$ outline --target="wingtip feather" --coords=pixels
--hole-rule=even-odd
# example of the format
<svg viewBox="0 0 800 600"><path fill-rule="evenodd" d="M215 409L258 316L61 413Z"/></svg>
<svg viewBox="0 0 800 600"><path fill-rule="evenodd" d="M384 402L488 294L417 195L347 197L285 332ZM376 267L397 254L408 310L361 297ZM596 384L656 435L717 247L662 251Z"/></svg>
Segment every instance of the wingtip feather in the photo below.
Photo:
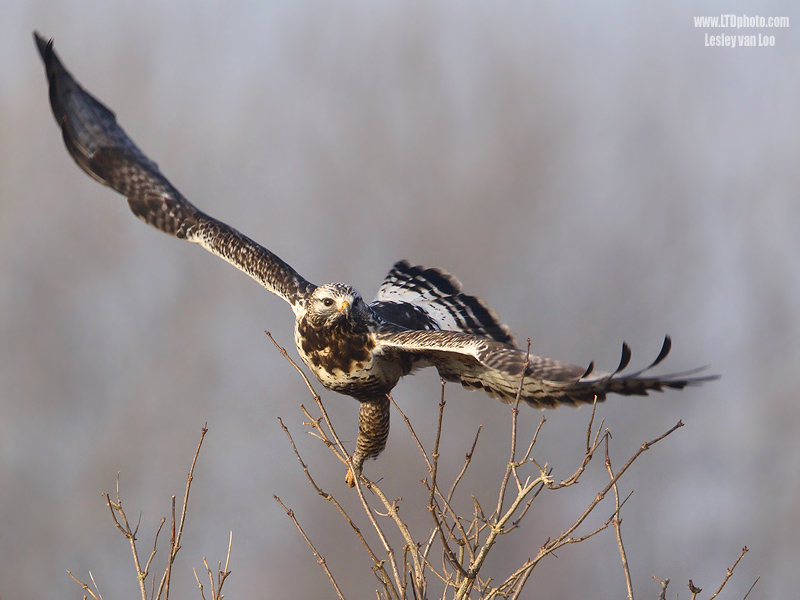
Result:
<svg viewBox="0 0 800 600"><path fill-rule="evenodd" d="M622 351L619 365L613 374L615 375L623 371L627 367L630 362L632 354L631 350L629 346L626 342L623 342L622 347Z"/></svg>
<svg viewBox="0 0 800 600"><path fill-rule="evenodd" d="M43 61L47 64L53 53L53 39L44 37L39 34L38 31L34 31L33 34L37 48Z"/></svg>
<svg viewBox="0 0 800 600"><path fill-rule="evenodd" d="M651 364L647 369L654 367L664 360L670 352L672 343L669 335L666 335L661 349L657 357Z"/></svg>

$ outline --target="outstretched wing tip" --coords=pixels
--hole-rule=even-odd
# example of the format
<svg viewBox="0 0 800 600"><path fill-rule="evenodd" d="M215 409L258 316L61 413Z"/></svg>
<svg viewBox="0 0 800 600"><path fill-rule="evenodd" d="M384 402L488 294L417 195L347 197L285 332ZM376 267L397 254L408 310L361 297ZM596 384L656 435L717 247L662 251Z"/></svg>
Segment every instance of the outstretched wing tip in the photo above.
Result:
<svg viewBox="0 0 800 600"><path fill-rule="evenodd" d="M655 360L651 363L650 367L654 367L666 358L669 353L671 349L672 343L671 337L669 335L665 335L661 350Z"/></svg>
<svg viewBox="0 0 800 600"><path fill-rule="evenodd" d="M54 70L59 66L63 69L59 59L54 50L54 42L53 38L47 38L41 35L38 31L34 31L33 34L37 49L44 64L48 80L52 75Z"/></svg>
<svg viewBox="0 0 800 600"><path fill-rule="evenodd" d="M592 377L587 376L592 372L590 368L575 383L584 388L584 395L588 396L589 391L600 392L604 397L606 393L615 393L623 395L646 395L652 391L662 391L666 389L683 389L689 387L696 387L721 378L719 374L701 375L711 367L707 365L692 369L660 375L651 375L647 373L662 362L670 352L672 343L671 338L667 335L657 356L648 366L628 373L623 372L630 362L631 356L630 348L627 343L623 343L622 355L618 368L610 373L599 373Z"/></svg>
<svg viewBox="0 0 800 600"><path fill-rule="evenodd" d="M585 371L580 377L579 379L583 379L587 377L593 372L594 368L594 361L591 361Z"/></svg>
<svg viewBox="0 0 800 600"><path fill-rule="evenodd" d="M53 41L52 37L48 39L41 35L38 31L34 30L33 33L34 38L40 53L43 55L47 52L49 48L52 48Z"/></svg>
<svg viewBox="0 0 800 600"><path fill-rule="evenodd" d="M632 352L629 345L623 341L620 361L618 366L614 372L614 374L620 373L622 371L627 367L630 362L632 356Z"/></svg>

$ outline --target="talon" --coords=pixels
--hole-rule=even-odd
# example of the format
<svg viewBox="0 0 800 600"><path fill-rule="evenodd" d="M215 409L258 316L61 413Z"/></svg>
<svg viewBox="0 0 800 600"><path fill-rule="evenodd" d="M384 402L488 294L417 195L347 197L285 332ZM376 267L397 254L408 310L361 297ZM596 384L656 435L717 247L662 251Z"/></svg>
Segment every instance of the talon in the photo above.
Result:
<svg viewBox="0 0 800 600"><path fill-rule="evenodd" d="M355 487L356 483L356 478L357 476L352 468L348 468L346 475L345 480L349 487L351 488Z"/></svg>

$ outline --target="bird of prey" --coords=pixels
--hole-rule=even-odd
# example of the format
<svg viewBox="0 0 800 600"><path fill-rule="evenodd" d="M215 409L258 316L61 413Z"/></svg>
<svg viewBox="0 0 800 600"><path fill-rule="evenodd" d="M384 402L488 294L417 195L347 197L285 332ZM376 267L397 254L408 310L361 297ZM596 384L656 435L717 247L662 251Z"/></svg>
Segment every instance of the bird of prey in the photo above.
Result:
<svg viewBox="0 0 800 600"><path fill-rule="evenodd" d="M166 179L155 162L148 158L117 124L114 113L85 91L62 65L50 42L35 33L34 37L45 66L51 106L68 151L80 167L97 180L125 196L133 213L146 223L177 238L194 242L232 264L291 305L295 315L295 343L300 357L325 388L350 396L360 402L359 431L347 480L352 487L366 459L377 457L384 449L389 431L390 393L401 378L424 366L434 366L443 380L461 383L466 388L479 389L509 404L518 398L534 407L549 408L602 401L608 393L635 395L700 384L716 376L696 376L697 370L663 376L650 376L647 372L665 358L672 344L667 336L660 353L649 367L629 374L622 373L631 356L625 343L619 367L611 374L529 354L516 346L511 331L483 301L462 292L460 283L444 271L398 262L392 267L372 303L366 303L358 291L342 282L315 286L269 250L229 226L198 210Z"/></svg>

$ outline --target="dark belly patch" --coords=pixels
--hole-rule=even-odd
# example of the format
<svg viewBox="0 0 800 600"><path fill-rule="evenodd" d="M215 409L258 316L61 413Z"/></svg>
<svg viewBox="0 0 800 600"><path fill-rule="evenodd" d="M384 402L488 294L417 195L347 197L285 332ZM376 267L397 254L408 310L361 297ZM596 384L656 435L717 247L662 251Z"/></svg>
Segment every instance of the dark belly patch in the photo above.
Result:
<svg viewBox="0 0 800 600"><path fill-rule="evenodd" d="M345 327L321 328L315 328L305 319L301 319L298 323L299 341L302 353L308 358L314 368L321 368L333 375L337 372L349 373L363 369L365 363L370 362L371 352L375 346L375 342L367 332L354 332Z"/></svg>

